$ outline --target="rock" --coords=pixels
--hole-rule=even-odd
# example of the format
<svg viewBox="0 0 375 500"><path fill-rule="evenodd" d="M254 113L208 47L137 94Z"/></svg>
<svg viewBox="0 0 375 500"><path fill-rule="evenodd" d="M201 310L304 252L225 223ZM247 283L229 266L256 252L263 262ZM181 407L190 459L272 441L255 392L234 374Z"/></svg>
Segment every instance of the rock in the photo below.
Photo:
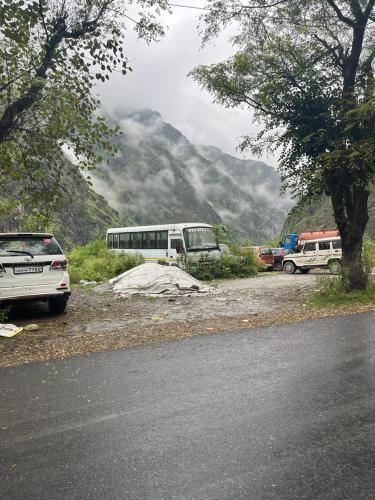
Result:
<svg viewBox="0 0 375 500"><path fill-rule="evenodd" d="M40 329L38 328L40 328L38 324L29 324L24 327L24 331L35 331Z"/></svg>
<svg viewBox="0 0 375 500"><path fill-rule="evenodd" d="M97 282L95 281L90 281L82 279L79 282L79 284L87 286L90 285L97 285Z"/></svg>

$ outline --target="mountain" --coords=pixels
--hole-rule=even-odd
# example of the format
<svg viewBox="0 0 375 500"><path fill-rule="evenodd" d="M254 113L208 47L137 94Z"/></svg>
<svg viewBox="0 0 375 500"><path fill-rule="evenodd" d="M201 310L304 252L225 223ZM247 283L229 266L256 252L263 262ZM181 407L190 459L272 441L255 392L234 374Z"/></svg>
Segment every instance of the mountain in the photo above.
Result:
<svg viewBox="0 0 375 500"><path fill-rule="evenodd" d="M112 207L134 224L142 225L194 221L213 223L223 223L229 226L236 235L260 241L272 237L280 231L292 203L280 196L280 179L276 170L262 162L235 158L214 147L193 145L179 130L164 121L159 113L148 109L127 115L119 112L111 118L114 124L120 125L122 132L118 140L118 154L107 164L99 166L92 176L94 189L106 199Z"/></svg>
<svg viewBox="0 0 375 500"><path fill-rule="evenodd" d="M283 227L282 233L285 234L289 233L293 231L299 232L326 229L331 229L336 227L333 215L333 212L330 199L328 197L324 197L305 205L299 204L290 211ZM367 234L373 239L375 239L375 188L372 186L369 199L369 221L366 230Z"/></svg>
<svg viewBox="0 0 375 500"><path fill-rule="evenodd" d="M103 197L91 189L86 180L73 163L67 159L61 167L61 174L58 180L61 196L61 203L50 212L52 219L56 219L58 223L58 230L54 232L64 249L68 249L76 244L84 244L94 239L105 237L107 227L122 225L127 223L108 203ZM27 219L27 223L19 221L19 215L24 213L32 216L33 210L39 208L36 201L33 197L30 201L25 201L13 210L9 210L7 214L0 218L0 232L27 231L45 231L45 227L38 225L34 227L29 225L31 221ZM11 182L0 195L0 202L6 198L13 199L18 197L20 192L25 191L19 183L13 187ZM46 196L42 186L39 195L40 207L43 207ZM57 180L52 177L45 182L54 184Z"/></svg>

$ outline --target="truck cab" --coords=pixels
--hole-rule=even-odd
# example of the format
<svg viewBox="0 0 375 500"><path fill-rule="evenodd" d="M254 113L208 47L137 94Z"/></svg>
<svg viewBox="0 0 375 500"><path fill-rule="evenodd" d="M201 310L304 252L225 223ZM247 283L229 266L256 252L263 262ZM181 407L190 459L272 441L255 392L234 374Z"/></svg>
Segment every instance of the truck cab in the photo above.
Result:
<svg viewBox="0 0 375 500"><path fill-rule="evenodd" d="M287 252L285 253L289 253L293 251L297 248L298 244L299 234L294 232L295 233L285 234L283 237L280 243L280 247L281 247Z"/></svg>

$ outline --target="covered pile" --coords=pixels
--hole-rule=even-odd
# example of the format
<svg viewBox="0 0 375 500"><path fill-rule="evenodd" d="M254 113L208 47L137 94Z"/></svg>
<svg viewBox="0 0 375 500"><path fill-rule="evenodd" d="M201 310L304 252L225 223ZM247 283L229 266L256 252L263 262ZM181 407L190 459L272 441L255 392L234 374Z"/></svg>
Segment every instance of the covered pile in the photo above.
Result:
<svg viewBox="0 0 375 500"><path fill-rule="evenodd" d="M126 272L110 280L113 292L123 295L141 294L150 296L163 294L164 295L181 295L195 293L209 293L213 291L213 288L202 283L191 276L179 268L174 266L161 265L154 263L146 263L133 268Z"/></svg>

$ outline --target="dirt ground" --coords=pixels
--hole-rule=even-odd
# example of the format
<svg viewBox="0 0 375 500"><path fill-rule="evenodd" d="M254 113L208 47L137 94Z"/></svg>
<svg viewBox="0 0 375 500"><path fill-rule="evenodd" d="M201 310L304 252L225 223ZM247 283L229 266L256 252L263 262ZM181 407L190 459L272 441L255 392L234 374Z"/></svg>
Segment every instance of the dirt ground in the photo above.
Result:
<svg viewBox="0 0 375 500"><path fill-rule="evenodd" d="M32 304L15 309L8 321L20 326L37 323L40 329L34 331L25 331L13 338L0 338L0 366L10 366L22 363L132 346L147 343L208 334L300 320L334 314L347 314L352 312L372 309L370 305L313 311L307 304L309 294L318 289L317 277L323 272L307 274L261 273L256 278L227 280L215 284L215 293L207 295L197 295L173 297L149 297L135 296L122 299L111 293L99 293L88 287L74 288L65 315L51 315L44 304Z"/></svg>

